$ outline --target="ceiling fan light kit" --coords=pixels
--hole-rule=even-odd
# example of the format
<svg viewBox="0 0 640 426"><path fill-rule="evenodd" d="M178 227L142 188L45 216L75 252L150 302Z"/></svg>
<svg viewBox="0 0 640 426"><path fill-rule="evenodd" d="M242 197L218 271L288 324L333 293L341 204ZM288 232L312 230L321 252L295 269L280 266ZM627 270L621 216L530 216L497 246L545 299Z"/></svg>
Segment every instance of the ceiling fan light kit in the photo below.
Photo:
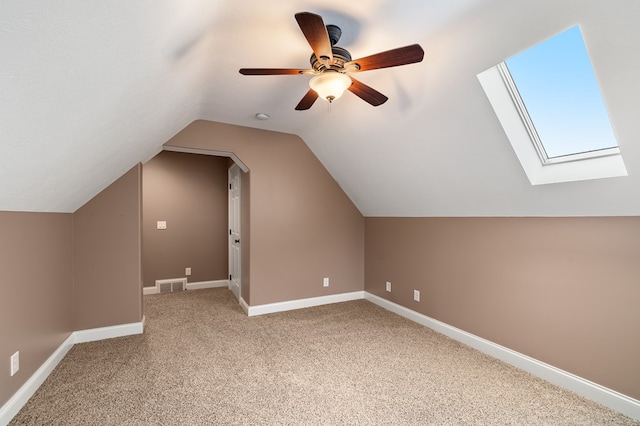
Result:
<svg viewBox="0 0 640 426"><path fill-rule="evenodd" d="M421 62L424 56L424 50L417 44L394 49L358 59L352 60L351 55L347 50L336 45L342 33L341 29L334 25L325 25L323 19L318 15L308 12L302 12L295 15L298 24L313 51L310 61L311 69L261 68L242 68L238 71L244 75L301 75L310 74L314 75L309 82L310 89L296 106L295 110L305 110L310 108L318 97L332 102L340 97L347 90L374 106L382 105L388 98L381 93L348 75L364 71L398 66Z"/></svg>
<svg viewBox="0 0 640 426"><path fill-rule="evenodd" d="M345 74L335 71L329 71L314 76L309 82L310 88L316 92L319 97L328 100L330 103L341 97L344 92L351 86L352 80Z"/></svg>

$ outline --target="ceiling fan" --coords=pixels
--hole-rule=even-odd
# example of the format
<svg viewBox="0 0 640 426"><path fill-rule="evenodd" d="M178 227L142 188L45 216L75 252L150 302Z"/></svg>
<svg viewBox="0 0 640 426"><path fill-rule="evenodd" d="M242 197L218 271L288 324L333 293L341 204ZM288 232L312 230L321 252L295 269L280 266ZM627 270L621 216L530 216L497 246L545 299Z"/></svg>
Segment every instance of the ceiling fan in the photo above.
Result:
<svg viewBox="0 0 640 426"><path fill-rule="evenodd" d="M417 44L410 45L382 52L369 56L354 60L346 49L336 46L342 32L338 26L324 24L323 20L319 15L308 12L295 13L296 20L313 51L310 59L311 69L263 68L242 68L238 71L244 75L300 75L309 74L315 76L309 81L310 89L294 109L299 110L308 110L319 97L332 102L348 90L373 106L379 106L389 99L381 93L350 76L354 73L421 62L424 56L424 50Z"/></svg>

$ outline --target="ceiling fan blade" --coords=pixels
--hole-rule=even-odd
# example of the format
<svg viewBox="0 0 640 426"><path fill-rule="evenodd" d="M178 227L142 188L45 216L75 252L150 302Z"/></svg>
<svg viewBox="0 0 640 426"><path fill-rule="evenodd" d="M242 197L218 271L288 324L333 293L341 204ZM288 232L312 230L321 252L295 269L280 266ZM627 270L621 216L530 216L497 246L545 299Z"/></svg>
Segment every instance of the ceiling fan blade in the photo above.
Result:
<svg viewBox="0 0 640 426"><path fill-rule="evenodd" d="M323 20L319 15L308 12L301 12L294 15L299 26L316 56L321 61L324 59L330 63L333 63L332 47L326 27Z"/></svg>
<svg viewBox="0 0 640 426"><path fill-rule="evenodd" d="M314 103L318 97L317 93L312 89L309 89L309 90L295 108L295 110L306 110L310 108Z"/></svg>
<svg viewBox="0 0 640 426"><path fill-rule="evenodd" d="M390 50L348 62L344 66L351 72L372 70L410 64L423 61L424 52L420 45L414 44ZM357 69L349 69L352 65L357 65Z"/></svg>
<svg viewBox="0 0 640 426"><path fill-rule="evenodd" d="M300 75L306 72L311 72L311 70L294 69L274 68L242 68L238 71L244 75Z"/></svg>
<svg viewBox="0 0 640 426"><path fill-rule="evenodd" d="M388 99L385 95L351 77L352 83L348 90L356 95L365 101L374 106L378 106L386 102Z"/></svg>

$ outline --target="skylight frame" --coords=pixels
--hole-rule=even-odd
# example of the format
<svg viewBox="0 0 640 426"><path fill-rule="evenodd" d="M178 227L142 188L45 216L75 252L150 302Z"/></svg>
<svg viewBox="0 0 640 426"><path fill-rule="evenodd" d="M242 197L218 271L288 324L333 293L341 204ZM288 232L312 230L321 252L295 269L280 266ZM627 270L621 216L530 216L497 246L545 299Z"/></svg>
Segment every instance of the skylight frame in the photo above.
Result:
<svg viewBox="0 0 640 426"><path fill-rule="evenodd" d="M509 94L535 149L543 164L555 164L565 162L582 160L599 157L603 157L611 155L620 155L620 151L619 146L607 148L585 151L577 153L557 156L555 157L549 157L542 141L529 114L525 104L513 79L507 64L504 61L495 66L504 82Z"/></svg>
<svg viewBox="0 0 640 426"><path fill-rule="evenodd" d="M555 157L548 157L522 99L513 80L505 62L502 62L477 75L478 79L488 98L531 184L536 185L624 176L628 175L619 146Z"/></svg>

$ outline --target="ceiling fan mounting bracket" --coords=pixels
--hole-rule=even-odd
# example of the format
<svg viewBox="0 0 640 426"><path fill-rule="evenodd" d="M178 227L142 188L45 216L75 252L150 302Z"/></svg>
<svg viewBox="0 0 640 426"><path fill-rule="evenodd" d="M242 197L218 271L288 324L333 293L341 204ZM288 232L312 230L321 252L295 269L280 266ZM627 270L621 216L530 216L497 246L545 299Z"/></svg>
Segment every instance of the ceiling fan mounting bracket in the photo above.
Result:
<svg viewBox="0 0 640 426"><path fill-rule="evenodd" d="M330 24L326 26L327 31L331 45L331 46L335 46L339 40L342 34L342 32L341 28L335 25L331 24Z"/></svg>

